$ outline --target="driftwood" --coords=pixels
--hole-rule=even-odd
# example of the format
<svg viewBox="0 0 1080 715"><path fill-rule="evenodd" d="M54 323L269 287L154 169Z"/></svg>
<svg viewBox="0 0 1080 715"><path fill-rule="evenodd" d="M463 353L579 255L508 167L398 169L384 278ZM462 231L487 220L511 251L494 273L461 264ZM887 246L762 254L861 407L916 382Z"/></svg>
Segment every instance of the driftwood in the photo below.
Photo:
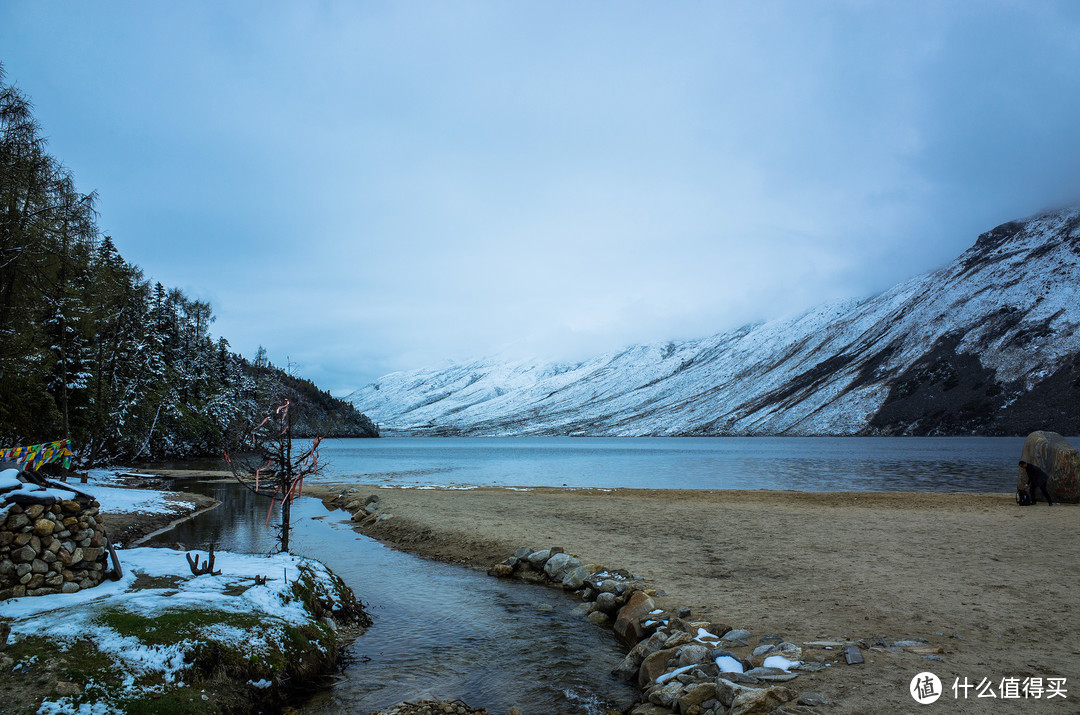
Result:
<svg viewBox="0 0 1080 715"><path fill-rule="evenodd" d="M255 585L266 585L267 581L267 577L263 576L255 575Z"/></svg>
<svg viewBox="0 0 1080 715"><path fill-rule="evenodd" d="M209 552L207 560L203 566L198 565L200 557L197 553L193 560L190 553L185 554L192 573L195 576L206 574L215 576L221 574L220 570L214 571L213 568L215 563L214 546L212 543L209 548Z"/></svg>

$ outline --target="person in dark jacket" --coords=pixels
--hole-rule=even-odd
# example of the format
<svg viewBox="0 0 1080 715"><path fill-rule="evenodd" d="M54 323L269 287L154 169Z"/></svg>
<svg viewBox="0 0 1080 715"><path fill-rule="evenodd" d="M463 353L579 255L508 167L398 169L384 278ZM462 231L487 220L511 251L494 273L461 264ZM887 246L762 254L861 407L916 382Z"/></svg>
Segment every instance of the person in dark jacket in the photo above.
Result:
<svg viewBox="0 0 1080 715"><path fill-rule="evenodd" d="M1040 488L1047 500L1048 506L1052 506L1053 503L1047 488L1048 476L1044 471L1037 466L1021 460L1018 465L1025 470L1028 476L1028 488L1032 505L1037 503L1036 494L1036 487Z"/></svg>

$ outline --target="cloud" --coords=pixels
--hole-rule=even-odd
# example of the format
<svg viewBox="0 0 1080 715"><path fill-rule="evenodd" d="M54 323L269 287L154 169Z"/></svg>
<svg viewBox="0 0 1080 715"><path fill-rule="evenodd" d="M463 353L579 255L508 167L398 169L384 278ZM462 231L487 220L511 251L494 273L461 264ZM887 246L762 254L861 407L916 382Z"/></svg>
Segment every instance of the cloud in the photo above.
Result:
<svg viewBox="0 0 1080 715"><path fill-rule="evenodd" d="M871 293L949 260L994 224L1079 196L1080 18L1074 4L948 3L753 3L678 7L617 3L522 5L475 2L446 6L262 3L169 6L115 2L73 7L9 4L0 11L0 41L8 74L34 98L54 152L73 168L81 186L101 191L101 222L125 255L154 278L214 302L220 332L247 355L264 343L275 360L296 359L317 383L337 391L359 386L385 372L506 350L570 360L633 342L700 336L836 298Z"/></svg>

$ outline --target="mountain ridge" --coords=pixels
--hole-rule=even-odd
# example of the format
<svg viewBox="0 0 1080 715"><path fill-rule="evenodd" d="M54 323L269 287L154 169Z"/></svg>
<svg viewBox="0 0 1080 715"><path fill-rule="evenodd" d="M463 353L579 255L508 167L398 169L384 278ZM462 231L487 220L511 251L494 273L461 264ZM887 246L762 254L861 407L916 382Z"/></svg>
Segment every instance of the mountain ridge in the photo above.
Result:
<svg viewBox="0 0 1080 715"><path fill-rule="evenodd" d="M700 435L1020 434L1036 429L1079 432L1080 351L1080 206L1005 223L980 235L974 245L949 264L909 279L874 296L828 302L793 316L743 326L704 338L633 345L578 363L474 360L434 369L389 374L345 398L390 430L427 434L509 435L552 434L613 436Z"/></svg>

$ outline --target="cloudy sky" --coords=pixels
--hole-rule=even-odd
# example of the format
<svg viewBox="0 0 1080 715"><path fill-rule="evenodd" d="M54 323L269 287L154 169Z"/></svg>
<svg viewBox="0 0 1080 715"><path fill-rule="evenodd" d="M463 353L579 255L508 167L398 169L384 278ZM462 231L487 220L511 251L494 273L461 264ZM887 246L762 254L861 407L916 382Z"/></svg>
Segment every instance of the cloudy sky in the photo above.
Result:
<svg viewBox="0 0 1080 715"><path fill-rule="evenodd" d="M746 322L778 317L835 297L868 295L953 259L989 227L1080 198L1080 2L957 2L588 2L36 2L13 0L0 4L0 58L8 77L32 98L53 153L73 170L81 191L99 191L100 226L152 278L214 304L217 331L248 357L262 343L278 365L290 359L321 386L341 395L385 373L492 354L574 360L634 342L705 336Z"/></svg>

